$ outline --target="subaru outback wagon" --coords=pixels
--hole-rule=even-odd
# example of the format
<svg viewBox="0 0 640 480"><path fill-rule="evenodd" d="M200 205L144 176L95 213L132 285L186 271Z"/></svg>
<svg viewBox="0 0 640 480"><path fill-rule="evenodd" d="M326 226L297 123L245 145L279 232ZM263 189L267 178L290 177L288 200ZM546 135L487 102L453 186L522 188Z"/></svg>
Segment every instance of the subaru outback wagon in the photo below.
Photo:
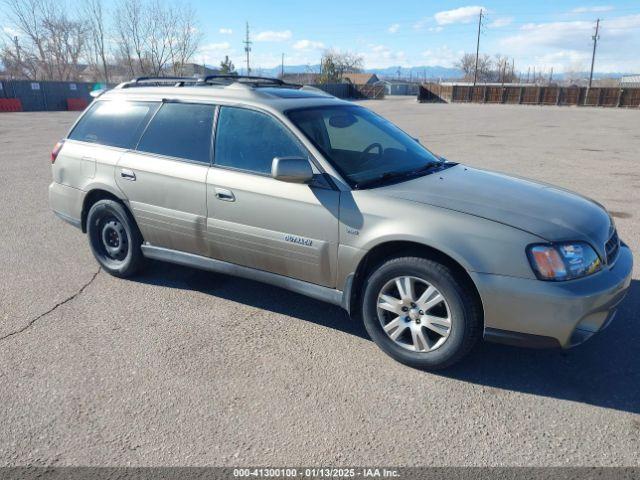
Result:
<svg viewBox="0 0 640 480"><path fill-rule="evenodd" d="M471 167L440 158L390 122L357 104L339 100L318 90L264 78L215 76L198 79L136 79L98 96L51 154L53 181L49 190L53 212L87 233L90 248L104 271L119 277L133 276L148 258L254 279L341 306L354 317L363 319L367 332L385 353L409 366L432 369L447 367L462 358L479 339L533 347L568 347L581 343L610 323L631 282L632 252L619 238L612 218L600 204L560 188Z"/></svg>

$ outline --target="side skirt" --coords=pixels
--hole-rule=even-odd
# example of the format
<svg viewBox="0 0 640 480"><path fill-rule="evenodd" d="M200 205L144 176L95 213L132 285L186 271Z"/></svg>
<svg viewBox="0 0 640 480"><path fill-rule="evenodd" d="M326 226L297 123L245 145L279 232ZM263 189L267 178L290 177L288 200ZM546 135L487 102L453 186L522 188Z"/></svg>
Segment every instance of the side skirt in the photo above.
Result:
<svg viewBox="0 0 640 480"><path fill-rule="evenodd" d="M485 327L483 336L485 341L521 347L539 349L549 349L560 348L560 344L557 339L551 337L503 330L490 327Z"/></svg>
<svg viewBox="0 0 640 480"><path fill-rule="evenodd" d="M197 255L161 247L143 244L141 248L144 256L148 258L219 273L231 275L258 281L285 289L319 300L333 304L344 308L343 301L343 292L338 290L325 287L284 276L235 264Z"/></svg>

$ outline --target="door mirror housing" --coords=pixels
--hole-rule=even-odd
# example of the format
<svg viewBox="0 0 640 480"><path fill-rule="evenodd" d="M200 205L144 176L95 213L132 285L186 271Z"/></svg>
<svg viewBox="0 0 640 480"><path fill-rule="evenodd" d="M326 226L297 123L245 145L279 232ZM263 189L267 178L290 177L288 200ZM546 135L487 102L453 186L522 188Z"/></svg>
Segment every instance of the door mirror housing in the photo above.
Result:
<svg viewBox="0 0 640 480"><path fill-rule="evenodd" d="M300 157L275 157L272 162L271 174L273 178L282 181L292 183L307 183L313 179L313 171L308 159Z"/></svg>

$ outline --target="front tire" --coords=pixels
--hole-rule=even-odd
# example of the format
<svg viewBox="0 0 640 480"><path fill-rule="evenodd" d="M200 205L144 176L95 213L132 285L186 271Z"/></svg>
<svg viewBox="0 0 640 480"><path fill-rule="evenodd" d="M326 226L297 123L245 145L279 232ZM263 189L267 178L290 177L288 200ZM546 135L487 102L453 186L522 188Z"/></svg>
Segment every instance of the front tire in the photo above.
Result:
<svg viewBox="0 0 640 480"><path fill-rule="evenodd" d="M130 277L141 269L144 258L141 251L142 237L133 219L121 203L113 200L104 199L96 202L90 209L87 216L87 232L90 246L94 256L104 270L110 274L119 277Z"/></svg>
<svg viewBox="0 0 640 480"><path fill-rule="evenodd" d="M448 266L425 258L415 257L402 257L389 260L374 270L365 282L362 309L365 327L370 336L382 350L396 360L411 367L433 370L449 367L464 357L479 339L482 325L481 311L476 297L464 281Z"/></svg>

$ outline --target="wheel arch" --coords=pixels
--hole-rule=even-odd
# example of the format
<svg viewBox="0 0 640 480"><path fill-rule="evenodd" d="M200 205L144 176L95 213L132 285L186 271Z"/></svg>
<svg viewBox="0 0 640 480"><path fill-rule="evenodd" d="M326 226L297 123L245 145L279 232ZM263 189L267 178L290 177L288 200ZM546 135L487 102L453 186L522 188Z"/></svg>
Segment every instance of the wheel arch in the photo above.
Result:
<svg viewBox="0 0 640 480"><path fill-rule="evenodd" d="M89 191L88 191L84 198L81 215L81 228L83 233L87 233L87 220L88 212L95 203L100 200L107 199L115 201L121 204L125 209L132 220L134 218L130 210L123 200L114 193L113 192L103 188L95 188Z"/></svg>
<svg viewBox="0 0 640 480"><path fill-rule="evenodd" d="M483 325L484 325L484 309L481 296L477 287L465 267L458 261L443 251L425 244L412 241L396 240L385 242L377 245L368 251L358 264L356 270L352 275L348 295L348 309L351 315L360 316L360 300L363 293L363 287L366 279L373 270L383 263L393 258L412 256L421 257L440 262L453 270L457 277L461 279L473 294L481 312Z"/></svg>

